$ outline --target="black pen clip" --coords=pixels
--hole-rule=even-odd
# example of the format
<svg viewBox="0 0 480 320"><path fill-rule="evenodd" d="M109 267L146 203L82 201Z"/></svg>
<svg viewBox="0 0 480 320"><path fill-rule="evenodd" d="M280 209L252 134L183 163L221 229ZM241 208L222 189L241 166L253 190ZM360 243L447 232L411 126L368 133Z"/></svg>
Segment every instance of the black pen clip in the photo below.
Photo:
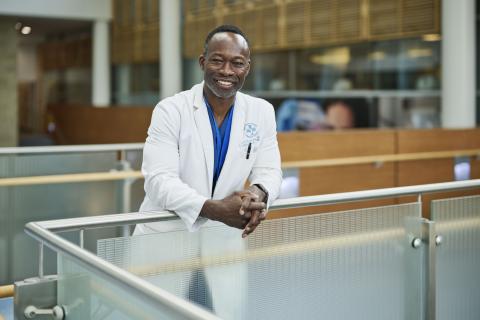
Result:
<svg viewBox="0 0 480 320"><path fill-rule="evenodd" d="M249 159L251 150L252 143L250 142L248 146L246 155L246 159Z"/></svg>

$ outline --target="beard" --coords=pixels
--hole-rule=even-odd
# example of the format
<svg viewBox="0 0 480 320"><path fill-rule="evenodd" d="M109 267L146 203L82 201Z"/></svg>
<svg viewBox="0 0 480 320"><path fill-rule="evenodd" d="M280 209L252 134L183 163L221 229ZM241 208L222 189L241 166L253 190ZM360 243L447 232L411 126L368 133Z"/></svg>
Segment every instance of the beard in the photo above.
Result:
<svg viewBox="0 0 480 320"><path fill-rule="evenodd" d="M205 80L205 84L212 93L217 97L223 99L227 99L233 97L240 90L243 85L243 83L237 82L239 81L233 82L232 88L223 88L220 86L218 84L212 77L206 77Z"/></svg>

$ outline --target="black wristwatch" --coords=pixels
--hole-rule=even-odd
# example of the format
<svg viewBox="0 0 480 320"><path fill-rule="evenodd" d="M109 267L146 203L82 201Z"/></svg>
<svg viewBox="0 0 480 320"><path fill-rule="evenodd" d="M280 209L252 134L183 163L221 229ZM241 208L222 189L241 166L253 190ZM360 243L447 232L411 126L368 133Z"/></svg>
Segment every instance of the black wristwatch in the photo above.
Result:
<svg viewBox="0 0 480 320"><path fill-rule="evenodd" d="M264 192L265 196L265 198L263 202L267 204L268 202L269 193L268 192L264 186L260 184L253 184L258 188L263 192Z"/></svg>

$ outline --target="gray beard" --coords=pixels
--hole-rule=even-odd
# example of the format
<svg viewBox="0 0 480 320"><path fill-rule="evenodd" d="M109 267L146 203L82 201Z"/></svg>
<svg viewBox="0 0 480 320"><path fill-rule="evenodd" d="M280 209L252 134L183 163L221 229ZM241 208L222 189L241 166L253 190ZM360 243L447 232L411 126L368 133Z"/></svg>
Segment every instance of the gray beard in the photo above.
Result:
<svg viewBox="0 0 480 320"><path fill-rule="evenodd" d="M217 91L215 86L211 85L207 82L205 82L205 83L215 96L219 98L226 99L230 98L234 96L238 90L232 89L231 91L225 92L219 92Z"/></svg>

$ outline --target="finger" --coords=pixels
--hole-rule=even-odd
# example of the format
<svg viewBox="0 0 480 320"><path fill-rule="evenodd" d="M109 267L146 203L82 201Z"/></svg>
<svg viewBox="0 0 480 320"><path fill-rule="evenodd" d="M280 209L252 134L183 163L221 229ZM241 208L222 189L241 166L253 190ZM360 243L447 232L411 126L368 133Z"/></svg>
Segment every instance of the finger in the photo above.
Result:
<svg viewBox="0 0 480 320"><path fill-rule="evenodd" d="M244 210L248 210L252 211L261 210L265 209L265 203L263 202L255 201L251 201L248 207L245 207Z"/></svg>
<svg viewBox="0 0 480 320"><path fill-rule="evenodd" d="M243 231L242 237L244 238L249 234L253 232L260 223L259 217L261 213L258 210L253 212L252 217L249 222L245 228L244 233Z"/></svg>
<svg viewBox="0 0 480 320"><path fill-rule="evenodd" d="M244 212L243 216L245 220L245 221L249 222L249 219L250 221L252 215L252 211L248 210L244 210Z"/></svg>
<svg viewBox="0 0 480 320"><path fill-rule="evenodd" d="M267 210L266 209L262 209L264 210L261 210L260 217L259 216L260 221L262 221L266 219L267 214Z"/></svg>
<svg viewBox="0 0 480 320"><path fill-rule="evenodd" d="M245 209L249 207L252 199L250 199L252 198L247 196L242 198L242 202L241 206L239 210L240 215L244 215L245 211Z"/></svg>
<svg viewBox="0 0 480 320"><path fill-rule="evenodd" d="M260 197L259 196L253 192L249 190L245 190L237 192L237 195L241 197L241 198L248 197L249 197L256 200Z"/></svg>

